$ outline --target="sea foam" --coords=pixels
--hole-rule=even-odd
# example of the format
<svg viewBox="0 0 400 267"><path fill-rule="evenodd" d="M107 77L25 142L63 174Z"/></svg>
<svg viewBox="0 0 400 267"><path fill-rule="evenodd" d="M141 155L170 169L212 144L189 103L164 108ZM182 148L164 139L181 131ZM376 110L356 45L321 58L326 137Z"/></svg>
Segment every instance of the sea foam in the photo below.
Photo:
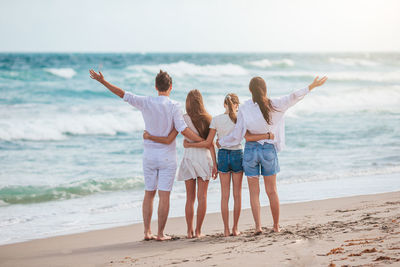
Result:
<svg viewBox="0 0 400 267"><path fill-rule="evenodd" d="M17 112L6 116L8 110L0 110L0 115L4 113L3 120L0 116L0 140L5 140L9 141L14 140L64 140L70 135L115 135L118 133L128 133L144 129L144 121L138 111L132 110L128 106L117 108L114 110L103 110L93 107L92 111L82 107L72 107L64 112L56 111L47 108L46 112L32 112L28 109ZM92 113L97 110L99 113ZM44 108L40 110L44 111Z"/></svg>
<svg viewBox="0 0 400 267"><path fill-rule="evenodd" d="M342 58L330 57L329 60L329 62L333 64L337 64L347 66L376 66L380 64L377 62L372 61L364 59L352 58Z"/></svg>
<svg viewBox="0 0 400 267"><path fill-rule="evenodd" d="M396 71L384 72L362 71L332 71L320 74L316 72L304 71L269 71L265 73L266 78L271 77L294 78L314 79L318 74L320 77L326 75L330 81L360 81L383 82L400 82L400 71Z"/></svg>
<svg viewBox="0 0 400 267"><path fill-rule="evenodd" d="M265 59L254 61L249 62L249 64L257 67L266 68L276 66L287 67L291 67L295 65L294 61L290 59L288 59L284 58L286 59L277 60L273 60Z"/></svg>
<svg viewBox="0 0 400 267"><path fill-rule="evenodd" d="M400 86L394 86L382 88L378 86L379 87L361 88L349 90L342 90L339 92L324 94L316 94L311 97L306 97L298 104L288 110L287 114L290 116L294 116L298 113L331 113L354 112L382 112L386 111L391 112L396 111L400 111Z"/></svg>
<svg viewBox="0 0 400 267"><path fill-rule="evenodd" d="M175 63L152 65L133 65L126 68L136 72L142 72L149 73L153 75L161 69L168 72L173 76L180 77L187 75L196 76L218 76L225 75L223 76L248 75L248 71L244 68L242 66L230 63L226 64L206 65L198 65L184 61L180 61Z"/></svg>
<svg viewBox="0 0 400 267"><path fill-rule="evenodd" d="M51 186L35 186L31 185L25 186L7 186L0 188L0 201L10 204L22 204L43 202L81 197L97 193L115 191L138 189L142 189L144 185L143 178L110 178L108 179L97 180L92 179L77 181L67 184L63 184Z"/></svg>
<svg viewBox="0 0 400 267"><path fill-rule="evenodd" d="M58 76L64 78L69 79L76 75L76 71L74 69L70 68L46 68L45 71L56 76Z"/></svg>

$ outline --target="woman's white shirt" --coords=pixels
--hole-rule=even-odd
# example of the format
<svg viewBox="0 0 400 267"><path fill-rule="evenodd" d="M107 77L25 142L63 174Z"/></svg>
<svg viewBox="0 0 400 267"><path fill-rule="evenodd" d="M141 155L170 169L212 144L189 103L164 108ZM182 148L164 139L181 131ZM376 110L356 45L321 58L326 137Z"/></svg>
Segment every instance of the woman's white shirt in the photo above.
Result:
<svg viewBox="0 0 400 267"><path fill-rule="evenodd" d="M274 144L278 152L282 150L285 146L285 129L284 114L288 109L299 101L309 92L309 88L307 87L296 91L288 95L277 98L271 98L272 106L277 110L270 113L271 123L270 125L267 124L257 103L254 103L251 99L240 105L238 113L236 126L230 134L219 139L219 144L223 147L228 147L240 144L247 130L252 134L264 134L271 131L274 135L274 140L267 139L259 140L259 144L269 143Z"/></svg>

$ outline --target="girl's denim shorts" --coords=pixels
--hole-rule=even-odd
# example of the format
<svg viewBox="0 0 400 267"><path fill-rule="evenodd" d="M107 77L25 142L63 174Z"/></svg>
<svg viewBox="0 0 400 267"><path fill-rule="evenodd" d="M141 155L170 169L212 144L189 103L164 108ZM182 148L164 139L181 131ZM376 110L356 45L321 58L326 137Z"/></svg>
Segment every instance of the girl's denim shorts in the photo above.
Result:
<svg viewBox="0 0 400 267"><path fill-rule="evenodd" d="M218 171L223 173L234 172L242 172L243 170L242 162L243 160L243 152L241 149L237 150L219 149L218 154Z"/></svg>
<svg viewBox="0 0 400 267"><path fill-rule="evenodd" d="M246 142L243 159L243 168L246 176L260 176L260 172L262 176L270 176L278 173L280 170L277 154L274 144L265 143L262 145L257 142Z"/></svg>

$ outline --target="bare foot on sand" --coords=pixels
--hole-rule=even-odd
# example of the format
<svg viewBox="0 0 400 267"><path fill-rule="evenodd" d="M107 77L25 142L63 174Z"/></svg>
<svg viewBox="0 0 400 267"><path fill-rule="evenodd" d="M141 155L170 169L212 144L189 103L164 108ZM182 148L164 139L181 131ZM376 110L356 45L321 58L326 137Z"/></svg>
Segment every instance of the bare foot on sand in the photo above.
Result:
<svg viewBox="0 0 400 267"><path fill-rule="evenodd" d="M200 231L196 230L195 234L195 238L201 238L205 236L203 235L202 235Z"/></svg>
<svg viewBox="0 0 400 267"><path fill-rule="evenodd" d="M224 236L227 237L231 235L230 230L229 232L229 228L225 229L224 230Z"/></svg>
<svg viewBox="0 0 400 267"><path fill-rule="evenodd" d="M145 233L144 237L144 241L147 241L156 239L156 237L154 235L153 236L151 232L147 232L149 233Z"/></svg>
<svg viewBox="0 0 400 267"><path fill-rule="evenodd" d="M240 230L239 232L237 228L233 228L232 231L232 235L234 236L238 236L241 234Z"/></svg>
<svg viewBox="0 0 400 267"><path fill-rule="evenodd" d="M187 232L187 237L188 239L192 239L194 237L194 233L193 230L191 230Z"/></svg>
<svg viewBox="0 0 400 267"><path fill-rule="evenodd" d="M273 231L279 233L281 230L279 225L275 225L274 224Z"/></svg>
<svg viewBox="0 0 400 267"><path fill-rule="evenodd" d="M254 233L254 235L258 235L262 234L262 229L260 228L257 229L257 227Z"/></svg>
<svg viewBox="0 0 400 267"><path fill-rule="evenodd" d="M160 241L165 241L173 239L172 238L172 237L167 235L163 235L161 236L157 236L157 239L155 240Z"/></svg>

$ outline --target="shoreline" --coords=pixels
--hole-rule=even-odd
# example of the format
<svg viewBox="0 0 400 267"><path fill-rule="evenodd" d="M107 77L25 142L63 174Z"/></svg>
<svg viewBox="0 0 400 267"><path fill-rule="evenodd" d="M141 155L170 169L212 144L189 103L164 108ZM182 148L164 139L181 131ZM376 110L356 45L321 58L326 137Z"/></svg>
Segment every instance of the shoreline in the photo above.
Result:
<svg viewBox="0 0 400 267"><path fill-rule="evenodd" d="M389 174L384 174L364 176L356 176L352 178L332 179L278 184L278 191L281 204L287 204L307 202L327 199L394 192L400 190L399 173L391 173ZM24 231L18 233L14 238L2 241L0 246L26 242L60 236L83 233L91 231L108 229L127 226L134 224L142 224L142 220L141 209L135 204L135 208L118 210L114 213L110 213L108 218L101 217L99 221L94 219L98 218L88 213L92 207L97 208L97 206L91 205L87 208L81 211L78 215L85 216L81 225L74 223L70 229L56 226L61 229L54 231L52 227L46 232L33 232L32 234L26 229L30 229L29 224L25 225L25 229L19 228ZM185 192L176 183L175 188L171 195L171 206L169 218L184 217L184 212L185 198L175 196ZM219 182L210 185L208 195L208 214L216 213L220 214L220 201ZM242 197L242 210L246 209L250 209L250 201L247 187L244 183ZM132 192L127 191L121 199L123 205L132 205ZM87 199L88 203L102 203L104 195L96 194L91 196ZM261 206L267 206L269 203L266 195L260 194ZM143 197L142 191L138 192L134 192L136 202L140 201L140 208ZM17 229L10 228L10 229L5 228L2 236L13 236L8 234ZM158 203L157 199L155 200L153 218L156 218ZM79 198L69 200L77 205L81 203ZM229 209L233 210L233 199L231 196ZM46 203L38 203L46 210ZM71 216L65 219L71 221ZM61 212L57 216L64 216ZM379 185L375 182L379 180ZM120 218L116 222L115 218ZM62 202L59 204L68 204ZM82 219L77 217L78 221Z"/></svg>
<svg viewBox="0 0 400 267"><path fill-rule="evenodd" d="M278 234L271 233L272 221L269 206L262 207L262 218L264 233L258 236L253 235L253 218L249 209L242 210L239 226L242 235L238 237L222 237L223 224L220 213L207 214L203 225L203 232L206 236L201 239L185 239L186 223L184 217L175 217L168 220L165 232L174 235L178 240L164 242L150 241L143 241L143 227L141 223L79 233L50 237L0 246L0 266L113 266L148 265L152 266L173 264L194 265L201 259L206 263L225 264L226 255L230 255L230 265L238 266L246 263L246 259L251 258L256 266L265 264L265 253L275 254L271 267L275 263L299 264L304 260L310 264L326 266L332 261L338 261L341 255L341 264L347 263L354 264L354 260L371 261L369 256L384 255L384 259L377 263L392 263L400 260L400 191L395 192L335 198L285 204L281 204L281 220L282 232ZM369 249L370 243L376 251L364 256L358 252L362 248ZM358 240L359 245L351 245L344 240ZM341 248L338 253L327 254L333 248ZM152 225L153 233L156 229L157 223L153 220ZM239 250L239 254L231 255L232 250ZM383 247L390 241L391 249ZM159 262L155 261L154 255L158 255ZM360 254L360 256L347 256L352 254ZM351 249L359 249L351 253ZM375 245L373 238L378 240Z"/></svg>
<svg viewBox="0 0 400 267"><path fill-rule="evenodd" d="M86 228L82 228L82 230L76 230L64 231L60 234L55 233L44 234L40 237L34 238L29 238L22 240L0 243L0 248L3 246L16 244L51 238L56 237L66 236L78 234L83 234L88 232L106 230L134 225L142 225L143 221L141 219L140 221L130 222L126 222L118 224L111 225L105 228L99 227ZM389 192L388 190L369 193L357 194L347 194L340 196L331 196L319 197L308 200L289 200L280 202L281 205L288 204L304 203L316 201L333 199L347 197L365 196L372 195L390 193L400 191L397 188ZM250 208L250 204L246 203L243 203L245 201L250 201L247 194L242 195L242 211ZM154 206L154 210L152 224L153 222L157 223L156 219L154 220L157 216L158 199L155 199ZM184 218L184 215L172 215L175 213L170 210L170 214L168 220L175 218ZM329 182L329 180L321 181L309 181L301 183L296 183L303 186L300 187L304 187L304 183L320 183ZM208 214L220 214L220 211L216 211L212 211L206 213ZM263 198L266 198L266 195L261 193L260 196L260 200L262 203ZM261 208L269 208L269 205L263 205L261 202ZM229 208L229 212L233 212L233 206ZM179 204L184 206L185 202L179 203ZM234 199L231 195L231 201ZM178 200L182 202L182 199Z"/></svg>

